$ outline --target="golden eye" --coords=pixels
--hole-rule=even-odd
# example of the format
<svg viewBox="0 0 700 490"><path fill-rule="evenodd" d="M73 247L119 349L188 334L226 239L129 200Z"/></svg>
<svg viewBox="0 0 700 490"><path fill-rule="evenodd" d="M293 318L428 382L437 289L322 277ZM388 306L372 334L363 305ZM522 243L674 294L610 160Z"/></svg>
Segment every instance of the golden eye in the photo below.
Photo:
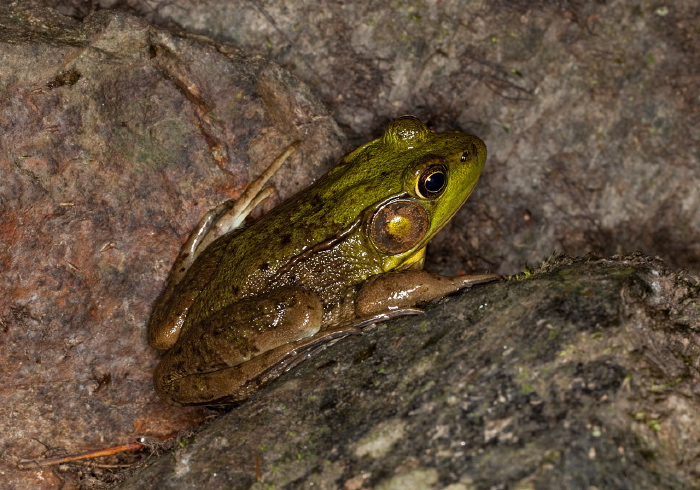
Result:
<svg viewBox="0 0 700 490"><path fill-rule="evenodd" d="M447 184L447 172L445 167L441 165L431 165L424 170L419 177L416 186L416 191L419 197L427 199L434 198L441 194Z"/></svg>

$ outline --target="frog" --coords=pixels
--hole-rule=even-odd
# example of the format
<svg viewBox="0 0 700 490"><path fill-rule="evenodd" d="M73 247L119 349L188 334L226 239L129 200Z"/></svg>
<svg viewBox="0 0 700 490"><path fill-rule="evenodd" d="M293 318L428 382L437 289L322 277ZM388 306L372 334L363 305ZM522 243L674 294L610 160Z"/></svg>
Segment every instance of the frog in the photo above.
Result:
<svg viewBox="0 0 700 490"><path fill-rule="evenodd" d="M155 304L148 325L149 345L165 352L154 372L155 391L161 398L172 405L225 405L239 402L319 350L349 335L361 334L366 326L401 316L423 313L425 306L459 290L499 279L497 274L441 276L423 269L427 243L449 222L474 190L486 162L487 147L480 138L458 131L433 132L415 116L402 116L392 121L381 136L344 155L332 169L307 188L250 222L249 214L276 191L266 184L300 144L291 144L258 178L252 181L238 199L227 200L206 214L186 241L173 266L164 289Z"/></svg>

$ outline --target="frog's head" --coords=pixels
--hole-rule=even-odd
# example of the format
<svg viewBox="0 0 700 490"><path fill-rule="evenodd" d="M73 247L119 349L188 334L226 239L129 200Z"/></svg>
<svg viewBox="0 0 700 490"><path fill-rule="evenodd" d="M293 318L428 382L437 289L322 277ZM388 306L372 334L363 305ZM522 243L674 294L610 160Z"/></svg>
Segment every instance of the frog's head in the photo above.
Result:
<svg viewBox="0 0 700 490"><path fill-rule="evenodd" d="M422 259L424 248L434 236L455 214L471 194L483 169L486 158L486 147L482 139L457 131L433 133L420 121L412 116L404 116L392 122L382 137L373 143L382 145L382 151L394 156L384 159L384 164L393 168L392 174L396 176L395 190L400 186L399 192L393 192L375 205L366 210L363 225L366 236L377 251L383 255L384 270L407 268Z"/></svg>

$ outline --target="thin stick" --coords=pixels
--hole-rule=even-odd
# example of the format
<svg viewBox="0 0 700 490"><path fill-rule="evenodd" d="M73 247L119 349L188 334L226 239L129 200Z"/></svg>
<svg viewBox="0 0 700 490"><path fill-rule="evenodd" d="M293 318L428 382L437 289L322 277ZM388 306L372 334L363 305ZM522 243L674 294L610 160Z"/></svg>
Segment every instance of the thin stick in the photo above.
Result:
<svg viewBox="0 0 700 490"><path fill-rule="evenodd" d="M55 457L38 460L24 460L19 462L18 466L23 469L28 469L41 467L71 462L77 462L83 460L112 455L131 450L140 450L150 445L139 441L126 444L120 445L104 449L90 451L82 453ZM171 434L166 436L158 437L162 442L173 438L177 434Z"/></svg>
<svg viewBox="0 0 700 490"><path fill-rule="evenodd" d="M91 459L103 456L113 455L130 450L143 449L145 445L138 442L135 442L104 449L91 451L77 454L48 458L40 460L24 460L19 462L19 468L28 469L59 464L87 459Z"/></svg>

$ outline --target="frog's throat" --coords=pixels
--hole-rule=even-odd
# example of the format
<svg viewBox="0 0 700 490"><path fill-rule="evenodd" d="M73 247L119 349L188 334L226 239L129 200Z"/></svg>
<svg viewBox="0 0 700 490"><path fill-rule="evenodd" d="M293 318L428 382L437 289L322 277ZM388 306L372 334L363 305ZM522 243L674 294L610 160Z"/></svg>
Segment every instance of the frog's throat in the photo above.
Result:
<svg viewBox="0 0 700 490"><path fill-rule="evenodd" d="M424 265L426 252L426 247L423 247L405 259L396 269L397 270L418 269L422 269Z"/></svg>
<svg viewBox="0 0 700 490"><path fill-rule="evenodd" d="M361 220L355 220L349 227L337 234L307 249L293 257L282 267L277 271L276 276L280 277L290 270L294 265L312 255L332 248L354 232L359 225Z"/></svg>

